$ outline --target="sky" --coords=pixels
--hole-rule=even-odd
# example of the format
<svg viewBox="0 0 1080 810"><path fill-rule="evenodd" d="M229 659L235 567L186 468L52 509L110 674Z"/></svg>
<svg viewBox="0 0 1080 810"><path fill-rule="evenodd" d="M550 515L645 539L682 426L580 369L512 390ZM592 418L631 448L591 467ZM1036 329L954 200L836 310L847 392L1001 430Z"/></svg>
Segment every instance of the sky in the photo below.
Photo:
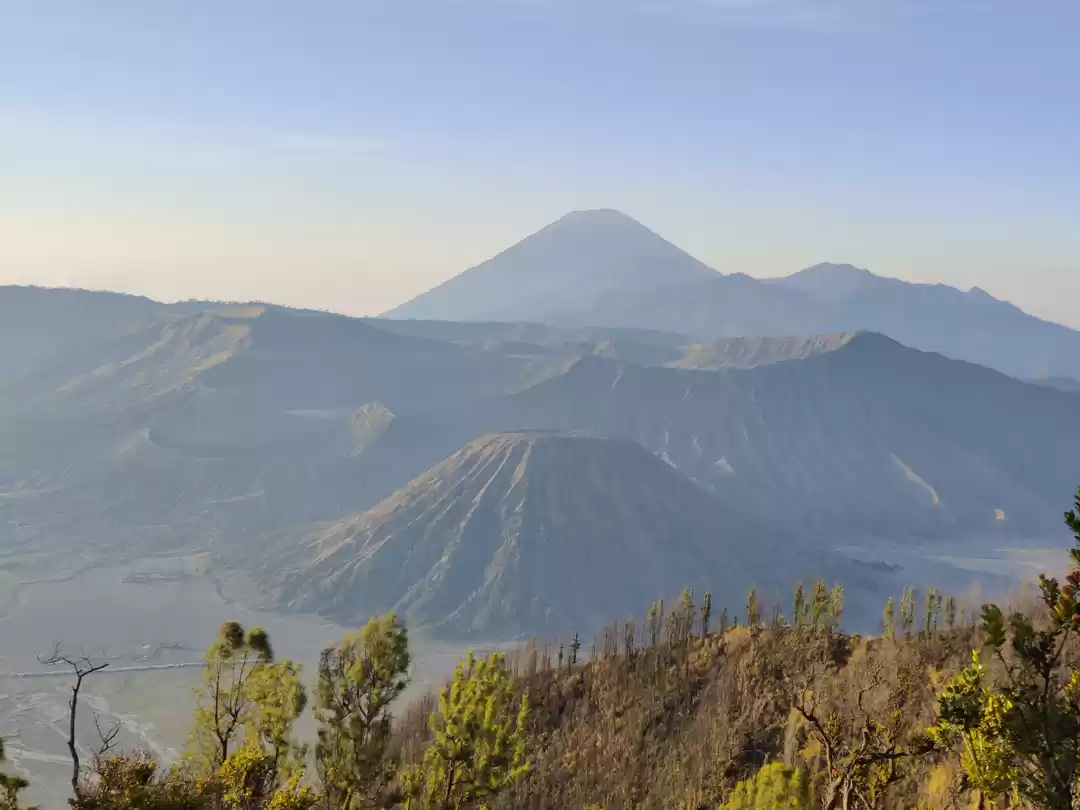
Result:
<svg viewBox="0 0 1080 810"><path fill-rule="evenodd" d="M981 287L1038 315L1080 327L1080 9L1077 0L392 0L0 0L0 282L80 286L137 292L159 298L254 299L361 314L376 314L481 261L572 209L619 208L722 272L779 276L822 261L846 262L908 280Z"/></svg>

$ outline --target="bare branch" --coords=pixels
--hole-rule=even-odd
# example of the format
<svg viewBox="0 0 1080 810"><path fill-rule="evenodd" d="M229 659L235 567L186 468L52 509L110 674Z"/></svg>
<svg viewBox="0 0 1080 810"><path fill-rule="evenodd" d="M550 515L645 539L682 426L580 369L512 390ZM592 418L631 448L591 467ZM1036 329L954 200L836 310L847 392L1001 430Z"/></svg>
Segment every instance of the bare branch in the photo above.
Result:
<svg viewBox="0 0 1080 810"><path fill-rule="evenodd" d="M71 781L74 797L81 800L80 780L81 766L76 741L76 719L79 695L84 679L88 676L105 669L109 666L109 658L103 654L98 661L86 655L75 658L67 656L63 651L61 645L57 642L51 655L45 658L38 657L39 662L45 666L56 666L63 664L70 668L75 677L75 681L71 688L71 697L69 701L69 729L67 745L72 762L72 776ZM118 726L116 733L120 732Z"/></svg>

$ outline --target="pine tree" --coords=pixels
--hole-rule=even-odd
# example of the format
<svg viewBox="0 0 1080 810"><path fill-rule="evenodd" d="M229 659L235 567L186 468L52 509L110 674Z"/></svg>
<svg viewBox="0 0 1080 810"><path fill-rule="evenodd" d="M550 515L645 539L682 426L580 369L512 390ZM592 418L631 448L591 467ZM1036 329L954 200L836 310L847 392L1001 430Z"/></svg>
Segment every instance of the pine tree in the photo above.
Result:
<svg viewBox="0 0 1080 810"><path fill-rule="evenodd" d="M326 806L346 810L383 806L396 772L396 764L388 754L393 720L390 709L407 685L410 660L407 631L392 612L371 621L360 631L346 636L335 646L324 650L320 658L315 713L318 725L315 753L316 769Z"/></svg>
<svg viewBox="0 0 1080 810"><path fill-rule="evenodd" d="M770 626L774 629L782 628L785 624L785 619L783 613L782 599L778 590L774 592L774 598L771 611L770 622Z"/></svg>
<svg viewBox="0 0 1080 810"><path fill-rule="evenodd" d="M729 630L729 613L728 608L725 604L722 608L720 616L720 634L723 635Z"/></svg>
<svg viewBox="0 0 1080 810"><path fill-rule="evenodd" d="M579 634L576 631L570 646L570 657L569 664L571 667L577 665L579 653L581 646Z"/></svg>
<svg viewBox="0 0 1080 810"><path fill-rule="evenodd" d="M263 754L266 766L283 781L295 774L303 771L309 746L299 742L293 733L293 727L307 705L307 694L302 682L300 666L292 661L286 660L257 668L249 680L248 692L254 706L245 733L245 746Z"/></svg>
<svg viewBox="0 0 1080 810"><path fill-rule="evenodd" d="M210 774L221 768L241 739L245 728L252 724L257 706L250 686L274 660L267 634L261 628L254 628L246 635L240 623L226 622L221 626L217 639L205 652L202 684L196 691L196 710L195 725L190 738L191 746L187 756L201 773Z"/></svg>
<svg viewBox="0 0 1080 810"><path fill-rule="evenodd" d="M944 609L946 626L949 631L953 631L955 629L957 614L956 599L951 595L945 598Z"/></svg>
<svg viewBox="0 0 1080 810"><path fill-rule="evenodd" d="M883 613L882 622L883 633L886 638L893 638L895 634L894 600L889 596Z"/></svg>
<svg viewBox="0 0 1080 810"><path fill-rule="evenodd" d="M924 596L924 633L927 638L931 637L936 631L939 609L940 611L940 596L935 588L932 587L927 590Z"/></svg>
<svg viewBox="0 0 1080 810"><path fill-rule="evenodd" d="M829 600L827 613L828 617L828 628L831 632L839 629L842 622L844 607L844 595L843 590L840 584L835 584L832 590Z"/></svg>
<svg viewBox="0 0 1080 810"><path fill-rule="evenodd" d="M913 588L908 587L903 590L900 603L900 609L901 627L905 637L909 637L911 633L914 623L915 605Z"/></svg>
<svg viewBox="0 0 1080 810"><path fill-rule="evenodd" d="M746 606L747 608L747 619L748 627L755 627L759 625L760 621L760 607L756 589L751 587L748 594Z"/></svg>
<svg viewBox="0 0 1080 810"><path fill-rule="evenodd" d="M807 607L803 584L799 581L794 588L792 607L792 624L797 629L805 628L807 617Z"/></svg>
<svg viewBox="0 0 1080 810"><path fill-rule="evenodd" d="M815 582L812 594L811 607L811 614L812 626L815 631L820 631L824 629L829 606L829 594L825 581L820 579Z"/></svg>
<svg viewBox="0 0 1080 810"><path fill-rule="evenodd" d="M402 778L407 810L455 810L474 807L492 798L529 771L524 730L528 711L527 699L523 698L516 712L513 680L500 653L494 653L486 660L476 660L470 652L459 664L451 683L440 692L438 710L431 718L432 740L421 762L405 771Z"/></svg>
<svg viewBox="0 0 1080 810"><path fill-rule="evenodd" d="M711 592L705 592L700 610L701 616L701 635L703 639L709 635L709 628L712 609L712 605Z"/></svg>

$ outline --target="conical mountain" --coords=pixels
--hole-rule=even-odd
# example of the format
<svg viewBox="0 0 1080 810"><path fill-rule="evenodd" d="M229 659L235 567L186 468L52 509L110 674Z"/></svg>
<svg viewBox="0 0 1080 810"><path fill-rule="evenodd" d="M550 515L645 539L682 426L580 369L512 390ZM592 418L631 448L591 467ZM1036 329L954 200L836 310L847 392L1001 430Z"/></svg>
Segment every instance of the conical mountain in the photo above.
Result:
<svg viewBox="0 0 1080 810"><path fill-rule="evenodd" d="M545 321L558 313L586 310L610 294L641 292L667 285L691 283L717 277L714 271L625 214L611 210L574 211L490 259L387 313L387 317L412 319L455 320Z"/></svg>
<svg viewBox="0 0 1080 810"><path fill-rule="evenodd" d="M533 632L548 635L592 631L608 621L638 614L656 598L677 596L685 586L714 592L714 602L741 605L751 584L771 596L776 588L789 589L792 576L808 573L796 545L789 545L724 507L675 469L633 442L567 434L531 433L491 434L473 442L376 507L356 517L315 529L301 544L308 561L282 578L278 592L284 606L356 622L375 612L394 609L411 624L449 634L503 639Z"/></svg>

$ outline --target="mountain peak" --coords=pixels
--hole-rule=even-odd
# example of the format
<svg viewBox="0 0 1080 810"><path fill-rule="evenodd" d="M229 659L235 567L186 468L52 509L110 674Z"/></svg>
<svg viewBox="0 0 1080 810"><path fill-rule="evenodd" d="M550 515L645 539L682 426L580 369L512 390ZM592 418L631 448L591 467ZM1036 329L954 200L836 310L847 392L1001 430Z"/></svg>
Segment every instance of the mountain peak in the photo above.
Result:
<svg viewBox="0 0 1080 810"><path fill-rule="evenodd" d="M790 560L781 541L730 512L710 494L638 444L627 440L530 431L492 434L477 439L378 506L354 518L319 529L314 544L299 544L314 555L282 578L279 598L295 609L319 611L345 619L392 608L416 627L435 627L442 633L508 638L531 632L592 631L608 615L629 615L656 593L675 596L684 586L741 593L750 585L775 586L779 581L776 559ZM610 577L612 561L618 560L620 576Z"/></svg>
<svg viewBox="0 0 1080 810"><path fill-rule="evenodd" d="M640 222L632 217L616 209L604 208L596 209L578 209L570 211L561 217L557 222L568 222L588 224L599 223L610 223L630 225L645 228Z"/></svg>
<svg viewBox="0 0 1080 810"><path fill-rule="evenodd" d="M387 317L428 320L507 321L547 321L564 313L585 311L612 295L643 293L666 285L691 283L718 277L715 272L626 214L610 209L572 211L489 260L466 271L388 313Z"/></svg>

